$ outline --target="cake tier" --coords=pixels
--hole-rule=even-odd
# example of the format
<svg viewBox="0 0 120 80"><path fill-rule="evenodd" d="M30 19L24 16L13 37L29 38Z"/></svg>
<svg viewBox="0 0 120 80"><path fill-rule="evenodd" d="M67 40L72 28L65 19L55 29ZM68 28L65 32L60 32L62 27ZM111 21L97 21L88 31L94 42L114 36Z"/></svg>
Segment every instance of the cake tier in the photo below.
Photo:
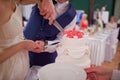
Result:
<svg viewBox="0 0 120 80"><path fill-rule="evenodd" d="M72 56L70 57L76 58L80 58L85 54L89 55L90 53L88 46L83 45L85 46L77 46L77 47L73 49L72 46L70 47L69 48L63 45L60 45L57 49L58 56L63 55Z"/></svg>
<svg viewBox="0 0 120 80"><path fill-rule="evenodd" d="M89 68L91 63L88 55L84 55L83 57L79 58L74 58L70 56L66 55L61 55L57 57L55 62L57 63L61 63L70 64L76 65L82 68Z"/></svg>
<svg viewBox="0 0 120 80"><path fill-rule="evenodd" d="M79 46L84 46L85 44L85 38L76 38L78 37L73 38L69 38L65 36L63 36L61 42L61 44L65 46L66 48L75 49L81 47Z"/></svg>
<svg viewBox="0 0 120 80"><path fill-rule="evenodd" d="M52 63L54 64L49 64L43 67L39 70L38 75L39 80L86 80L87 76L87 75L83 68L79 68L79 67L74 65L68 64Z"/></svg>

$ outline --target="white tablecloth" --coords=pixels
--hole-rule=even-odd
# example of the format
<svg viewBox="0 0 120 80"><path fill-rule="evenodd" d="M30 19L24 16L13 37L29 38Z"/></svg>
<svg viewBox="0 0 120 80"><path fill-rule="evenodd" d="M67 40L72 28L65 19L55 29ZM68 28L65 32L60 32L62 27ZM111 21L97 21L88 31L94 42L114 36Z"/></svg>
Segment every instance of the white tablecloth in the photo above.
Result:
<svg viewBox="0 0 120 80"><path fill-rule="evenodd" d="M107 38L107 42L105 50L106 54L105 52L105 60L103 61L107 61L111 62L114 57L115 53L116 53L118 41L117 37L118 35L119 29L116 29L110 32L110 36Z"/></svg>
<svg viewBox="0 0 120 80"><path fill-rule="evenodd" d="M91 54L90 56L91 62L91 64L93 64L97 66L101 65L104 61L112 61L113 58L116 51L117 43L118 42L117 37L119 29L114 29L116 30L109 31L105 31L99 32L90 37L87 38L87 45L89 46Z"/></svg>

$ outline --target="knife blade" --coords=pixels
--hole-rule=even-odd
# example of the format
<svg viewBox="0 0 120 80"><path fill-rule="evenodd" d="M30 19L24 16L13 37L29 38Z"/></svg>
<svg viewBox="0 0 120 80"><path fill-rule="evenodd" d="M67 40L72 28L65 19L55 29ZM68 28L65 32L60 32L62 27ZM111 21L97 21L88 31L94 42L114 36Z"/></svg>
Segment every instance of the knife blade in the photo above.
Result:
<svg viewBox="0 0 120 80"><path fill-rule="evenodd" d="M54 26L61 32L65 31L64 30L60 24L55 20L53 23Z"/></svg>
<svg viewBox="0 0 120 80"><path fill-rule="evenodd" d="M60 40L56 40L52 41L48 41L48 43L49 44L45 45L45 47L52 46L56 45L60 43Z"/></svg>

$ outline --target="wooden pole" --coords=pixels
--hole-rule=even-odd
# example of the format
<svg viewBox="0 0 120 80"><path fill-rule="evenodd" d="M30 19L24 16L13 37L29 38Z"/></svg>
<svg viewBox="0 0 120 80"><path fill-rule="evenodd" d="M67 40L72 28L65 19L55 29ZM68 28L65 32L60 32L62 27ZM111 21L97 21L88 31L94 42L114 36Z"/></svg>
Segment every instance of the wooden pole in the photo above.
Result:
<svg viewBox="0 0 120 80"><path fill-rule="evenodd" d="M90 2L90 3L89 7L90 5L89 10L89 24L93 24L93 19L94 7L94 0L89 0Z"/></svg>

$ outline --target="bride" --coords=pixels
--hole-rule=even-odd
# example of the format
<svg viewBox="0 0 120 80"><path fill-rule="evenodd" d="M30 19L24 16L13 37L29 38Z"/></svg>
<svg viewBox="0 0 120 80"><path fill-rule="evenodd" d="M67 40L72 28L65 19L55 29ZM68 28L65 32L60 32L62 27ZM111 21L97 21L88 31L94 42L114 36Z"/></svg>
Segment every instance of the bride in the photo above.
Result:
<svg viewBox="0 0 120 80"><path fill-rule="evenodd" d="M39 0L20 0L22 1L14 0L0 0L0 80L24 80L25 77L27 73L29 68L29 64L28 53L27 51L40 52L43 50L44 46L44 42L42 41L36 41L36 42L29 40L24 40L23 37L22 32L23 28L22 23L22 17L21 12L17 4L21 3L23 4L38 3L39 5ZM52 0L47 0L49 2ZM42 10L44 10L45 9L43 7ZM50 3L49 7L51 5ZM51 6L50 8L52 8ZM46 11L42 11L44 12ZM46 14L47 16L47 13Z"/></svg>

